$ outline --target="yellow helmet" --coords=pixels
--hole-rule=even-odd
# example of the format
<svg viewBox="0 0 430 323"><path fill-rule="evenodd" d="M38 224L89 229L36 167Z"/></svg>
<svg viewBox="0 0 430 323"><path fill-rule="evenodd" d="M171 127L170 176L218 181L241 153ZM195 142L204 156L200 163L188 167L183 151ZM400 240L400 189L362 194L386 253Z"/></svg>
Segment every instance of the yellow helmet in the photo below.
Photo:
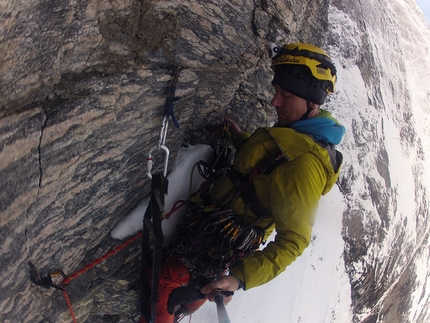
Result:
<svg viewBox="0 0 430 323"><path fill-rule="evenodd" d="M336 80L336 70L329 55L325 51L318 47L307 43L292 43L281 47L273 43L269 45L269 54L273 60L271 66L275 73L273 84L277 84L287 91L314 103L323 104L327 95L334 92Z"/></svg>

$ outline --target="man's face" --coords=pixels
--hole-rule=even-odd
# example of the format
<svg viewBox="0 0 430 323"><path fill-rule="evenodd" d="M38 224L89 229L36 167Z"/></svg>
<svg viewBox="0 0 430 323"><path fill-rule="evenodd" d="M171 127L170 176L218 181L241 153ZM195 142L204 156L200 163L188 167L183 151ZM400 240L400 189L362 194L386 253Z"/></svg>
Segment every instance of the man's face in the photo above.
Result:
<svg viewBox="0 0 430 323"><path fill-rule="evenodd" d="M307 109L307 101L304 99L292 94L287 91L283 89L278 85L274 85L276 93L271 102L271 104L276 110L279 124L287 124L292 122L297 121L306 113Z"/></svg>
<svg viewBox="0 0 430 323"><path fill-rule="evenodd" d="M275 85L275 89L276 93L272 100L271 104L276 110L278 117L278 123L283 124L287 124L299 120L307 110L307 104L306 100L299 97L286 91L278 85Z"/></svg>

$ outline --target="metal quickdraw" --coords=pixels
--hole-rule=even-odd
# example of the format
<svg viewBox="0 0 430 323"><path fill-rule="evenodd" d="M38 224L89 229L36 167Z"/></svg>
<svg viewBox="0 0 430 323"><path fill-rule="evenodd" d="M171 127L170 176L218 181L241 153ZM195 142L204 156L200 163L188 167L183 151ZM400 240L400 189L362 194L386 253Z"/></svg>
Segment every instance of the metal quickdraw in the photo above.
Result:
<svg viewBox="0 0 430 323"><path fill-rule="evenodd" d="M148 168L147 176L152 179L152 175L151 173L153 165L153 160L152 155L154 151L158 151L162 150L165 154L163 172L163 176L166 177L168 169L168 163L170 152L168 148L165 144L167 136L168 124L169 117L171 117L174 124L179 129L179 125L174 114L173 107L174 109L174 102L180 100L180 97L175 97L176 86L178 81L179 71L178 67L174 67L174 78L167 94L166 99L165 106L164 115L160 132L160 136L158 144L150 149L147 160L147 170Z"/></svg>
<svg viewBox="0 0 430 323"><path fill-rule="evenodd" d="M147 166L148 170L147 175L151 180L151 191L150 200L144 216L143 223L142 256L142 268L141 279L142 283L141 290L142 294L141 315L147 323L155 323L156 319L156 308L158 296L158 285L162 261L163 234L162 227L162 221L165 217L164 210L165 195L167 194L168 181L166 177L168 169L169 150L165 144L167 136L168 122L169 117L172 117L173 122L178 129L179 126L173 112L174 102L181 98L175 97L175 91L180 69L174 67L174 78L168 92L166 99L164 115L158 144L150 149L147 161ZM163 174L151 174L153 163L152 154L156 151L163 151L165 155L164 161ZM153 238L152 249L150 243L150 234ZM152 279L148 276L151 270Z"/></svg>

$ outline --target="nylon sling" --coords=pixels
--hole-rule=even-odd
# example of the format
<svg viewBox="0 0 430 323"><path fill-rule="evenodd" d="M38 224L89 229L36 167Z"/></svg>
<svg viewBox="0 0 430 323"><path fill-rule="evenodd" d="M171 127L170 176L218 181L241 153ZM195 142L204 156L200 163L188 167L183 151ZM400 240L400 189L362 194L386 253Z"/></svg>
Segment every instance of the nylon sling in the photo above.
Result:
<svg viewBox="0 0 430 323"><path fill-rule="evenodd" d="M164 213L165 195L167 194L168 180L161 174L154 174L152 177L150 200L144 216L143 225L142 254L142 268L141 272L142 284L142 298L141 311L148 323L149 322L154 323L156 319L156 308L158 296L158 287L160 272L162 261L163 235L161 223L164 217ZM152 255L150 250L151 240L152 236L154 249ZM150 268L152 272L152 277L148 276Z"/></svg>

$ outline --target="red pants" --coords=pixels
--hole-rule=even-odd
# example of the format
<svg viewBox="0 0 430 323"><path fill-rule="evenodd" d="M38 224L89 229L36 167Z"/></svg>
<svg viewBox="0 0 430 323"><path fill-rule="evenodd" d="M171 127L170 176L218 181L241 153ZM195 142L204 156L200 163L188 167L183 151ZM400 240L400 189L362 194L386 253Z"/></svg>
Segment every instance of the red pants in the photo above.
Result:
<svg viewBox="0 0 430 323"><path fill-rule="evenodd" d="M167 304L170 293L176 288L186 285L188 283L190 275L188 268L175 255L161 266L158 290L158 297L156 309L156 323L173 323L174 315L169 314L167 310ZM206 299L202 299L185 305L186 309L190 312L194 312L205 303ZM146 322L142 315L139 323L146 323Z"/></svg>

